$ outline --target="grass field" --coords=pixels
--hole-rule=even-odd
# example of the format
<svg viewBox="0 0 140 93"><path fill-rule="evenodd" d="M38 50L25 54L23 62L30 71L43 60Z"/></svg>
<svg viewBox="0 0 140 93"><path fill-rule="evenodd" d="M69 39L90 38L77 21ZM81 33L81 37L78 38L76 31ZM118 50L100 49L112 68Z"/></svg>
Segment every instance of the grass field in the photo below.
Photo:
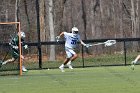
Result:
<svg viewBox="0 0 140 93"><path fill-rule="evenodd" d="M135 70L131 70L130 67L131 66L122 66L102 67L82 68L76 68L73 70L68 69L64 70L67 72L62 73L59 69L41 70L29 70L28 72L24 73L23 72L23 76L0 76L0 93L139 93L140 91L140 66L138 65L137 65Z"/></svg>

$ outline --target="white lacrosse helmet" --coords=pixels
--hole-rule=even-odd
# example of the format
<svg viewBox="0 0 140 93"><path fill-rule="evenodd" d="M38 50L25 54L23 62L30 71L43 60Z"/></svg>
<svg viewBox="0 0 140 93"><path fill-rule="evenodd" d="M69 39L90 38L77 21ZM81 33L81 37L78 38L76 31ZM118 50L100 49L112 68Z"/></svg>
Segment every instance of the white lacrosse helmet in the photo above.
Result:
<svg viewBox="0 0 140 93"><path fill-rule="evenodd" d="M20 34L22 38L25 38L26 37L24 32L19 32L22 34Z"/></svg>
<svg viewBox="0 0 140 93"><path fill-rule="evenodd" d="M72 33L75 34L77 34L79 30L78 29L77 27L73 27L72 29Z"/></svg>

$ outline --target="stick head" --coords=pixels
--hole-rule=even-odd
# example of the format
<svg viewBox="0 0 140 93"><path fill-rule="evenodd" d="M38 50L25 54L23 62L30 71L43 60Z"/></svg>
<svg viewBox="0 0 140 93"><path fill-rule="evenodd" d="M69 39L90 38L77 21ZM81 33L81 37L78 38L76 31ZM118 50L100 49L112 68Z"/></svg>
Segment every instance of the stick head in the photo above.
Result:
<svg viewBox="0 0 140 93"><path fill-rule="evenodd" d="M108 40L105 42L105 46L111 46L115 44L116 44L116 40Z"/></svg>

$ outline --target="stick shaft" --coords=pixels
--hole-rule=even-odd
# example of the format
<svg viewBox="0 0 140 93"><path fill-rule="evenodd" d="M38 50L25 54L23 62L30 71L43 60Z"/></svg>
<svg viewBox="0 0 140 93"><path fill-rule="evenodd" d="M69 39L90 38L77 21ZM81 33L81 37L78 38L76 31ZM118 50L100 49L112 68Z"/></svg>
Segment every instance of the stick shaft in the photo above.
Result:
<svg viewBox="0 0 140 93"><path fill-rule="evenodd" d="M106 43L98 43L96 44L92 44L92 46L101 45Z"/></svg>
<svg viewBox="0 0 140 93"><path fill-rule="evenodd" d="M8 51L2 60L3 61L4 61L9 53L9 51Z"/></svg>

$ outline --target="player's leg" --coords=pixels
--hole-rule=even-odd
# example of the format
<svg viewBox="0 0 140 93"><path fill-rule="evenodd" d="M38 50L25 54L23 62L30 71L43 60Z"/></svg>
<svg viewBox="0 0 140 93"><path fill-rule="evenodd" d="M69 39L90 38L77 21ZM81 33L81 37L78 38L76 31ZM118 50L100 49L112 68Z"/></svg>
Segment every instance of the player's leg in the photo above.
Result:
<svg viewBox="0 0 140 93"><path fill-rule="evenodd" d="M65 65L69 62L70 58L67 58L63 61L65 62L58 68L63 72L65 72L64 69Z"/></svg>
<svg viewBox="0 0 140 93"><path fill-rule="evenodd" d="M27 72L28 70L24 67L26 66L22 65L22 70L23 72Z"/></svg>
<svg viewBox="0 0 140 93"><path fill-rule="evenodd" d="M135 59L135 60L130 63L135 64L136 64L139 59L140 59L140 55L138 55Z"/></svg>
<svg viewBox="0 0 140 93"><path fill-rule="evenodd" d="M8 63L14 62L15 60L19 58L19 51L15 49L12 49L11 52L12 58L7 60L2 63L2 65L4 65ZM23 66L22 67L22 71L25 71L26 73L27 69ZM21 55L21 59L23 60L24 58L25 57Z"/></svg>
<svg viewBox="0 0 140 93"><path fill-rule="evenodd" d="M15 59L19 58L19 51L18 50L14 50L13 54L12 55ZM22 69L23 72L27 72L28 71L22 63ZM24 61L24 57L25 56L21 55L22 62Z"/></svg>
<svg viewBox="0 0 140 93"><path fill-rule="evenodd" d="M2 65L6 65L4 64L10 63L16 60L19 56L19 54L17 50L15 49L11 49L11 52L12 58L7 60L2 63Z"/></svg>
<svg viewBox="0 0 140 93"><path fill-rule="evenodd" d="M68 63L67 62L67 66L71 69L73 69L72 64L71 66L71 62L75 60L78 56L73 50L69 50L72 55L72 56Z"/></svg>
<svg viewBox="0 0 140 93"><path fill-rule="evenodd" d="M12 57L12 58L5 61L1 61L0 64L0 68L1 66L14 61L15 60L13 56L12 54ZM12 53L13 55L13 51L11 51L11 55Z"/></svg>
<svg viewBox="0 0 140 93"><path fill-rule="evenodd" d="M59 67L62 72L64 72L64 68L65 66L70 60L72 56L71 51L70 53L69 49L66 48L65 51L67 56L66 59L65 59L63 64Z"/></svg>
<svg viewBox="0 0 140 93"><path fill-rule="evenodd" d="M28 71L24 65L22 63L22 70L23 72L27 72ZM24 61L24 56L22 54L21 57L22 61Z"/></svg>
<svg viewBox="0 0 140 93"><path fill-rule="evenodd" d="M8 63L10 63L16 60L14 57L12 58L7 60L3 62L2 61L2 65L4 65Z"/></svg>
<svg viewBox="0 0 140 93"><path fill-rule="evenodd" d="M8 63L10 63L16 60L14 58L10 58L12 59L9 59L5 61L4 62L0 61L0 67L1 69L2 65L4 65Z"/></svg>
<svg viewBox="0 0 140 93"><path fill-rule="evenodd" d="M79 56L75 53L70 60L71 61L73 61Z"/></svg>
<svg viewBox="0 0 140 93"><path fill-rule="evenodd" d="M134 70L135 65L140 58L140 55L138 55L135 59L135 60L131 62L131 69Z"/></svg>
<svg viewBox="0 0 140 93"><path fill-rule="evenodd" d="M74 54L71 58L67 64L67 66L71 69L73 69L72 65L72 61L73 61L77 58L77 54Z"/></svg>
<svg viewBox="0 0 140 93"><path fill-rule="evenodd" d="M3 62L2 61L2 65L4 65L8 63L10 63L16 60L19 56L18 52L14 49L11 49L11 52L12 58L7 60Z"/></svg>

